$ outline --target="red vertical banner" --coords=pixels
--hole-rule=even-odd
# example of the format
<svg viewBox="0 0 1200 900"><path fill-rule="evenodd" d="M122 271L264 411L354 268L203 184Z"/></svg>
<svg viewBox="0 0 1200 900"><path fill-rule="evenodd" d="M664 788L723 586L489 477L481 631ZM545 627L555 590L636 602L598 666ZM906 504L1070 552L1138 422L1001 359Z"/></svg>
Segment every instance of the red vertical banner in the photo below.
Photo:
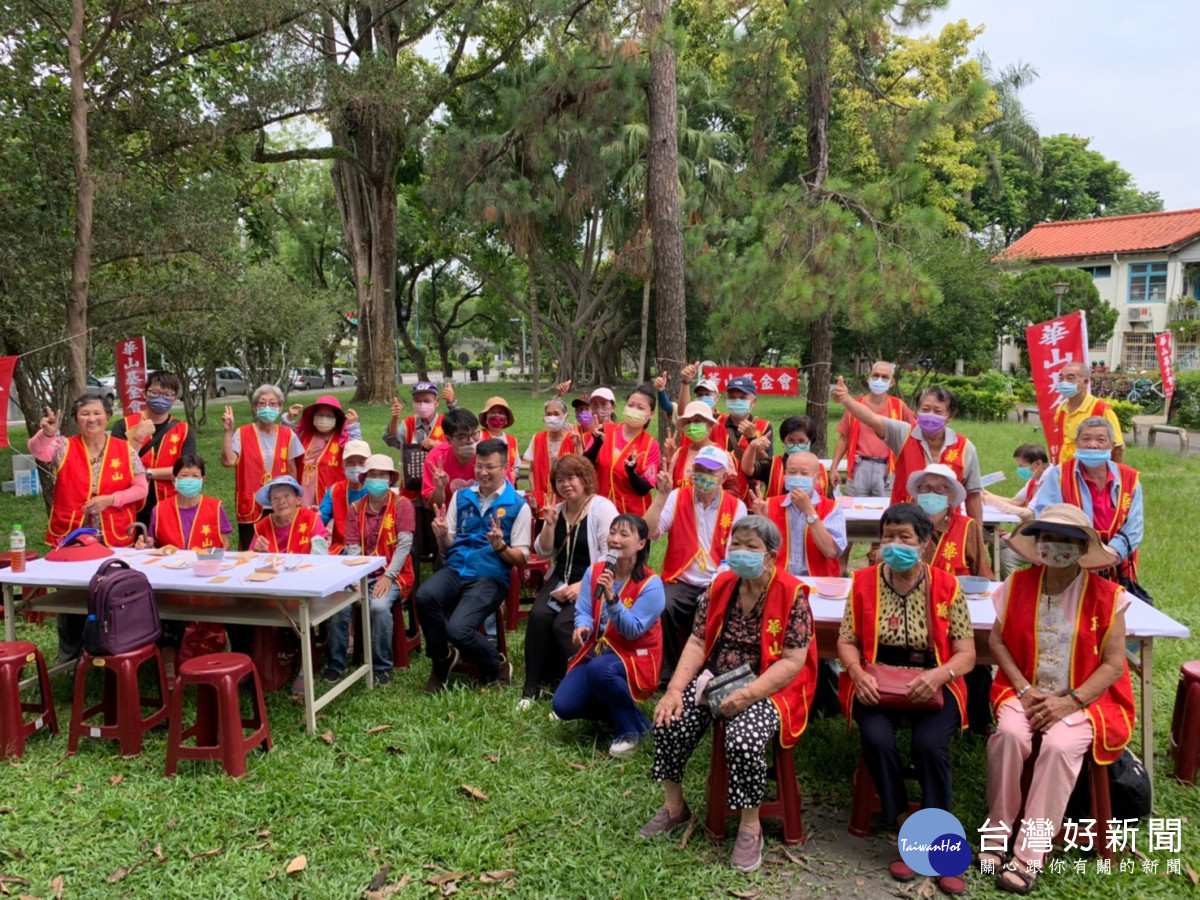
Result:
<svg viewBox="0 0 1200 900"><path fill-rule="evenodd" d="M1172 336L1171 332L1164 332L1156 335L1156 346L1164 395L1168 401L1173 397L1176 381L1173 369Z"/></svg>
<svg viewBox="0 0 1200 900"><path fill-rule="evenodd" d="M1054 424L1056 408L1064 400L1057 390L1059 374L1063 366L1072 362L1087 362L1086 326L1081 312L1076 312L1027 327L1026 336L1031 368L1031 377L1034 381L1039 411L1051 461L1057 464L1063 438Z"/></svg>
<svg viewBox="0 0 1200 900"><path fill-rule="evenodd" d="M116 342L116 378L124 414L141 413L145 405L145 396L147 376L145 338L139 337Z"/></svg>
<svg viewBox="0 0 1200 900"><path fill-rule="evenodd" d="M7 425L13 373L19 356L9 356L0 358L0 448L9 446L7 431Z"/></svg>

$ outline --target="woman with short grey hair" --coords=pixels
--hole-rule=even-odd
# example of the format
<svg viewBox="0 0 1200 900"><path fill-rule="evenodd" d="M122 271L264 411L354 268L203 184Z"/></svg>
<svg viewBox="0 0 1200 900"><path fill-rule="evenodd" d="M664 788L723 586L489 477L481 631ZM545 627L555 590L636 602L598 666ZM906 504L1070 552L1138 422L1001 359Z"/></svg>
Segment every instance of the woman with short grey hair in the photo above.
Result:
<svg viewBox="0 0 1200 900"><path fill-rule="evenodd" d="M785 748L793 747L804 730L815 687L817 652L807 588L783 568L776 568L775 558L783 540L779 530L767 517L753 515L742 518L732 530L726 555L729 570L718 574L700 600L693 629L665 693L654 712L655 748L654 779L663 783L665 804L639 832L644 838L670 832L692 818L682 790L685 766L711 721L718 717L725 719L724 744L729 776L727 808L740 811L741 820L730 864L740 871L752 871L761 865L763 841L759 814L767 776L766 749L774 738ZM711 681L717 690L706 696Z"/></svg>
<svg viewBox="0 0 1200 900"><path fill-rule="evenodd" d="M283 475L299 476L299 462L306 452L296 432L279 424L285 398L282 390L272 383L256 387L251 396L252 423L236 428L232 407L226 405L222 418L224 433L221 460L223 466L235 468L235 498L240 550L247 550L255 538L254 525L266 512L255 499L255 494L262 486Z"/></svg>

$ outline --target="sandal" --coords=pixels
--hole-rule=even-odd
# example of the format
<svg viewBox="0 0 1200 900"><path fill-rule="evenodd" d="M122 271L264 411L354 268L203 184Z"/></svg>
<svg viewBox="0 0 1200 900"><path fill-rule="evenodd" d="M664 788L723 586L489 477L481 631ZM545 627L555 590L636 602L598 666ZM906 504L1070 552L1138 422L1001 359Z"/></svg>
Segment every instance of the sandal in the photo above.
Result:
<svg viewBox="0 0 1200 900"><path fill-rule="evenodd" d="M937 886L944 893L950 895L958 895L965 892L965 882L961 877L955 876L941 876L935 879Z"/></svg>
<svg viewBox="0 0 1200 900"><path fill-rule="evenodd" d="M1032 890L1036 881L1036 877L1019 867L1017 868L1005 868L996 878L996 885L1000 890L1019 895L1028 895ZM1008 874L1015 875L1022 884L1018 885L1004 878Z"/></svg>
<svg viewBox="0 0 1200 900"><path fill-rule="evenodd" d="M901 859L897 859L889 864L889 873L894 880L902 882L909 882L916 878L918 873L910 867Z"/></svg>

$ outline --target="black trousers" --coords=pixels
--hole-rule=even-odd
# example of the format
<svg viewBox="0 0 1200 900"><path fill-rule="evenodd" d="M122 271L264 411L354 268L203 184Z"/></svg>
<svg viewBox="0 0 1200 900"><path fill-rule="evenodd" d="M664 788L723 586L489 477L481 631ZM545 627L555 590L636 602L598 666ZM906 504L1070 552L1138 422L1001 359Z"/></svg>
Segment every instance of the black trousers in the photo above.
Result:
<svg viewBox="0 0 1200 900"><path fill-rule="evenodd" d="M908 810L908 801L895 729L906 724L911 727L911 758L921 790L921 806L950 810L952 801L952 778L948 744L960 726L960 716L957 702L947 687L943 689L944 704L940 710L926 713L899 712L854 702L853 717L860 727L863 756L880 797L883 820L892 825L900 814Z"/></svg>
<svg viewBox="0 0 1200 900"><path fill-rule="evenodd" d="M660 683L665 684L670 680L685 645L692 632L699 598L707 590L707 586L699 586L681 582L669 582L664 584L665 608L662 618L663 646L663 659Z"/></svg>
<svg viewBox="0 0 1200 900"><path fill-rule="evenodd" d="M498 677L501 660L496 647L480 629L485 620L494 614L507 595L508 583L506 579L486 577L465 580L454 570L448 567L441 569L422 583L416 594L417 613L424 638L427 658L439 663L449 656L449 644L456 646L465 659L475 665L482 681L493 681Z"/></svg>
<svg viewBox="0 0 1200 900"><path fill-rule="evenodd" d="M536 596L527 621L524 650L525 674L523 697L534 698L543 690L552 691L565 675L567 664L574 654L573 639L575 603L562 603L557 611L552 607L550 593L556 585L547 580Z"/></svg>

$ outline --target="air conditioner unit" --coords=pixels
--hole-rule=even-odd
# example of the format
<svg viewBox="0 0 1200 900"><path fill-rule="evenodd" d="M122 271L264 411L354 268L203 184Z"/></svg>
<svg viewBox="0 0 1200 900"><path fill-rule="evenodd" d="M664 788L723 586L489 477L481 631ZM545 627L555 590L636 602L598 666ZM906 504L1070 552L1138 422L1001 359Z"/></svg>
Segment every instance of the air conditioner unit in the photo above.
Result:
<svg viewBox="0 0 1200 900"><path fill-rule="evenodd" d="M1143 321L1149 321L1152 317L1152 307L1144 306L1139 307L1132 307L1128 308L1128 319L1130 322Z"/></svg>

